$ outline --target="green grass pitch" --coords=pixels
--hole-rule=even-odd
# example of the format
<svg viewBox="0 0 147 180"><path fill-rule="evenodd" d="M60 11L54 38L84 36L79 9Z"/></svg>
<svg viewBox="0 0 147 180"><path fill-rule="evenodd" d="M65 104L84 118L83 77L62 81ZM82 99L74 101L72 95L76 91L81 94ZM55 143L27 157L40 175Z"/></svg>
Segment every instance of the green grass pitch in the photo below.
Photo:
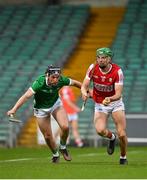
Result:
<svg viewBox="0 0 147 180"><path fill-rule="evenodd" d="M147 179L147 147L143 147L137 146L139 147L128 147L128 158L129 164L124 166L118 164L119 158L119 147L116 147L114 155L107 155L105 147L89 148L86 147L81 149L77 148L69 148L73 160L70 162L65 162L62 156L59 164L54 164L50 163L51 154L47 147L35 148L24 148L20 147L11 149L0 148L0 178L3 179L64 179Z"/></svg>

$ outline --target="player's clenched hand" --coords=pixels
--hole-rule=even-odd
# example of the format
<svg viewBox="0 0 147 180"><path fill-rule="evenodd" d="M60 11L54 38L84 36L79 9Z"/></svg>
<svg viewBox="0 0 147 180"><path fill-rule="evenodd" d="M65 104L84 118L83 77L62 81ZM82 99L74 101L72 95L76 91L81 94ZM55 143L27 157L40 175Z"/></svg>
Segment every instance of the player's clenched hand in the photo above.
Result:
<svg viewBox="0 0 147 180"><path fill-rule="evenodd" d="M15 112L12 108L11 110L10 110L6 113L9 117L11 114L15 114Z"/></svg>
<svg viewBox="0 0 147 180"><path fill-rule="evenodd" d="M86 101L88 98L88 93L82 93L82 97L83 101Z"/></svg>
<svg viewBox="0 0 147 180"><path fill-rule="evenodd" d="M111 101L109 97L107 97L103 100L102 104L106 106L108 106L109 105Z"/></svg>

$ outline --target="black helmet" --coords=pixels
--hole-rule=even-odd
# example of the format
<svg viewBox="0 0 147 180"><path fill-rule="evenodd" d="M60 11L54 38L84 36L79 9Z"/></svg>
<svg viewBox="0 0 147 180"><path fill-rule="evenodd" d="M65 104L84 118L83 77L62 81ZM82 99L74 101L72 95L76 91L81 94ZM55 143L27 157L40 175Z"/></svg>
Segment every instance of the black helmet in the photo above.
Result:
<svg viewBox="0 0 147 180"><path fill-rule="evenodd" d="M52 66L54 65L49 65L46 70L45 74L48 74L49 76L53 74L56 74L60 75L61 73L61 68L60 67Z"/></svg>

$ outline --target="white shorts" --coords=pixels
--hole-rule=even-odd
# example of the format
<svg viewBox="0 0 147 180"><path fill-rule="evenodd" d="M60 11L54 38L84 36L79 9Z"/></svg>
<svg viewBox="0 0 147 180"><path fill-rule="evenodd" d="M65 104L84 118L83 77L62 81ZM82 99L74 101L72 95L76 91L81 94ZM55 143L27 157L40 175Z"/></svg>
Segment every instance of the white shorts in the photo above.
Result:
<svg viewBox="0 0 147 180"><path fill-rule="evenodd" d="M68 114L68 120L70 121L74 121L78 120L78 114L76 113L72 114Z"/></svg>
<svg viewBox="0 0 147 180"><path fill-rule="evenodd" d="M46 109L40 109L34 108L34 116L39 117L37 118L42 118L46 117L50 114L56 109L61 106L62 106L62 103L60 98L58 98L54 105L50 108Z"/></svg>
<svg viewBox="0 0 147 180"><path fill-rule="evenodd" d="M122 100L122 99L115 101L110 103L108 106L104 106L104 105L99 103L95 103L95 112L102 112L107 114L121 110L124 111L125 109L124 104Z"/></svg>

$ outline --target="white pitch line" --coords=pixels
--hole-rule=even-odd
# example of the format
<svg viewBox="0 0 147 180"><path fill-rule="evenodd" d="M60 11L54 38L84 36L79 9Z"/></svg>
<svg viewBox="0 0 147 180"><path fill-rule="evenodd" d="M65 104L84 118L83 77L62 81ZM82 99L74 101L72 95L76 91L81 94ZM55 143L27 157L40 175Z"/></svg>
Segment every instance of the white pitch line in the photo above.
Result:
<svg viewBox="0 0 147 180"><path fill-rule="evenodd" d="M13 162L26 161L34 160L39 159L43 159L41 158L22 158L18 159L14 159L4 160L0 160L0 163L9 162Z"/></svg>
<svg viewBox="0 0 147 180"><path fill-rule="evenodd" d="M19 161L31 161L32 160L42 159L42 158L20 158L20 159L9 159L9 160L0 160L0 163L5 163L5 162L19 162ZM97 156L100 155L100 154L97 153L89 153L90 154L76 155L80 157L93 156L97 155ZM50 157L47 157L43 159L46 159ZM101 155L103 155L101 154ZM62 157L61 158L62 158Z"/></svg>
<svg viewBox="0 0 147 180"><path fill-rule="evenodd" d="M50 157L47 157L43 158L27 158L13 159L4 160L0 160L0 163L15 162L24 161L28 161L42 159L47 159ZM89 153L80 155L76 155L76 156L81 157L85 157L90 156L88 157L95 156L99 156L107 154L102 152L98 152L96 153ZM144 151L130 151L129 154L135 154L143 152Z"/></svg>
<svg viewBox="0 0 147 180"><path fill-rule="evenodd" d="M81 157L88 156L99 156L107 154L103 152L98 152L96 153L91 153L79 155L76 155ZM143 152L143 150L141 151L129 151L129 154L137 154Z"/></svg>
<svg viewBox="0 0 147 180"><path fill-rule="evenodd" d="M90 153L86 154L78 155L77 156L81 157L90 156L88 157L93 156L97 156L105 154L103 153Z"/></svg>
<svg viewBox="0 0 147 180"><path fill-rule="evenodd" d="M0 160L0 163L9 162L14 162L25 161L29 161L33 160L42 159L42 158L22 158L18 159L14 159L4 160ZM78 156L82 156L80 157L84 156L82 157L87 156L94 156L99 154L97 153L89 153L88 154L76 155ZM46 158L43 159L46 159L50 157L46 157Z"/></svg>

